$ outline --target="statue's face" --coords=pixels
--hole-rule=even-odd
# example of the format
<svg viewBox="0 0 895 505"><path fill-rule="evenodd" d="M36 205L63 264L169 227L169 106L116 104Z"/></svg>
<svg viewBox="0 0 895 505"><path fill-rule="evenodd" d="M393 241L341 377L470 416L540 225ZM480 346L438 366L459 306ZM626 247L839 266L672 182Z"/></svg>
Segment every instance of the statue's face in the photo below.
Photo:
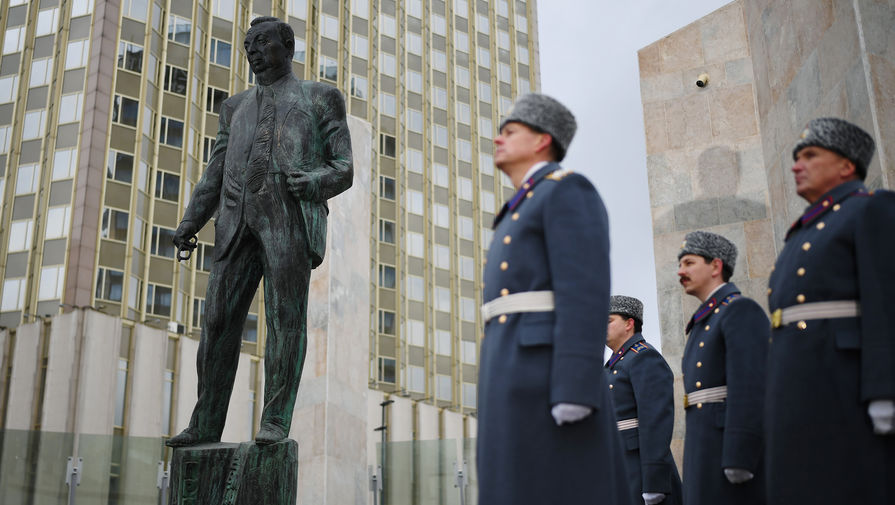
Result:
<svg viewBox="0 0 895 505"><path fill-rule="evenodd" d="M271 22L264 22L252 27L247 33L244 45L247 58L252 71L257 75L267 71L289 67L291 59L290 52L281 39L275 23Z"/></svg>

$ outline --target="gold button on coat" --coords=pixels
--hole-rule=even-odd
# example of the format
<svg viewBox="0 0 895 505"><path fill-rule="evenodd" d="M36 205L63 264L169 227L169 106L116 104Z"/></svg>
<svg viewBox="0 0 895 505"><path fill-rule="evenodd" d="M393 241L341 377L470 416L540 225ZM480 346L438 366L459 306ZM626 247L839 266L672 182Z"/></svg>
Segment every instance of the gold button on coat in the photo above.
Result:
<svg viewBox="0 0 895 505"><path fill-rule="evenodd" d="M802 248L804 251L808 251L811 247L811 243L810 242L806 242L802 244Z"/></svg>
<svg viewBox="0 0 895 505"><path fill-rule="evenodd" d="M614 388L615 387L611 384L610 383L609 388L610 390Z"/></svg>
<svg viewBox="0 0 895 505"><path fill-rule="evenodd" d="M718 313L720 312L720 308L716 308L714 311L714 313Z"/></svg>
<svg viewBox="0 0 895 505"><path fill-rule="evenodd" d="M697 381L695 384L696 388L701 388L702 384L700 381Z"/></svg>
<svg viewBox="0 0 895 505"><path fill-rule="evenodd" d="M506 235L503 239L503 243L507 245L511 243L511 237L510 235Z"/></svg>
<svg viewBox="0 0 895 505"><path fill-rule="evenodd" d="M710 325L706 325L704 328L705 331L709 331L710 329Z"/></svg>
<svg viewBox="0 0 895 505"><path fill-rule="evenodd" d="M800 276L804 276L806 272L805 268L799 268L797 271L797 275Z"/></svg>
<svg viewBox="0 0 895 505"><path fill-rule="evenodd" d="M823 230L825 227L825 223L823 222L819 222L816 226L817 229L819 230Z"/></svg>
<svg viewBox="0 0 895 505"><path fill-rule="evenodd" d="M519 214L518 212L514 212L511 217L514 221L519 219Z"/></svg>
<svg viewBox="0 0 895 505"><path fill-rule="evenodd" d="M768 288L767 290L767 294L770 295L772 292L772 288Z"/></svg>
<svg viewBox="0 0 895 505"><path fill-rule="evenodd" d="M805 295L804 294L801 294L797 295L796 299L798 303L804 303L806 299Z"/></svg>
<svg viewBox="0 0 895 505"><path fill-rule="evenodd" d="M618 372L617 370L613 370L613 373L614 375L618 373Z"/></svg>
<svg viewBox="0 0 895 505"><path fill-rule="evenodd" d="M526 198L531 198L533 195L533 191L528 191L526 195Z"/></svg>
<svg viewBox="0 0 895 505"><path fill-rule="evenodd" d="M797 327L801 330L805 330L807 327L807 323L804 321L800 321L797 323Z"/></svg>
<svg viewBox="0 0 895 505"><path fill-rule="evenodd" d="M841 206L841 205L837 203L837 204L834 205L832 209L834 210L832 211L836 211L840 210Z"/></svg>
<svg viewBox="0 0 895 505"><path fill-rule="evenodd" d="M704 347L704 342L700 342L699 345L700 348Z"/></svg>
<svg viewBox="0 0 895 505"><path fill-rule="evenodd" d="M697 403L696 407L699 409L701 409L703 405L702 403Z"/></svg>
<svg viewBox="0 0 895 505"><path fill-rule="evenodd" d="M506 271L508 268L508 262L504 261L502 263L501 261L500 268L501 270Z"/></svg>
<svg viewBox="0 0 895 505"><path fill-rule="evenodd" d="M498 321L502 324L506 322L507 318L508 317L504 314L499 316Z"/></svg>
<svg viewBox="0 0 895 505"><path fill-rule="evenodd" d="M509 294L509 290L507 288L503 288L502 290L501 288L500 295L502 296L506 296Z"/></svg>
<svg viewBox="0 0 895 505"><path fill-rule="evenodd" d="M702 363L701 362L697 362L696 366L699 368L702 367Z"/></svg>

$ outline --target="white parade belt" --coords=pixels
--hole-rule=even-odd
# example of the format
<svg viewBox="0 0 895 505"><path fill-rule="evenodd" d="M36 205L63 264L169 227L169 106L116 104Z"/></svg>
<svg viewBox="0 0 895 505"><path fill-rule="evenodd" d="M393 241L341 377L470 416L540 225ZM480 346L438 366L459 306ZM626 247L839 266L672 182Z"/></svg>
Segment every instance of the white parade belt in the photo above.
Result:
<svg viewBox="0 0 895 505"><path fill-rule="evenodd" d="M727 396L727 386L725 385L693 392L684 395L683 403L685 410L691 406L703 403L720 403L725 401Z"/></svg>
<svg viewBox="0 0 895 505"><path fill-rule="evenodd" d="M779 328L797 321L802 321L822 319L843 318L856 317L860 316L860 304L855 300L848 300L844 301L834 301L806 303L775 310L772 314L771 320L773 328Z"/></svg>
<svg viewBox="0 0 895 505"><path fill-rule="evenodd" d="M554 310L554 296L552 291L531 291L511 294L493 299L481 306L481 313L485 323L495 317L506 314L530 312L548 312Z"/></svg>
<svg viewBox="0 0 895 505"><path fill-rule="evenodd" d="M617 421L617 425L618 431L622 431L640 427L639 424L638 418L629 419Z"/></svg>

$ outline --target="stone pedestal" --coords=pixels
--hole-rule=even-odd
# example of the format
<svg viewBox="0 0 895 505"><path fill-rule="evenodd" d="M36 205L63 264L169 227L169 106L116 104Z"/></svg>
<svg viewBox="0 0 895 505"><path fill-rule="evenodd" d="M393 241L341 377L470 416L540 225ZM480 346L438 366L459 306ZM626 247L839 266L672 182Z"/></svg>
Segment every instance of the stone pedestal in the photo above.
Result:
<svg viewBox="0 0 895 505"><path fill-rule="evenodd" d="M254 442L205 444L176 449L173 454L169 505L295 505L297 496L298 444L293 440L288 439L268 446L258 446Z"/></svg>

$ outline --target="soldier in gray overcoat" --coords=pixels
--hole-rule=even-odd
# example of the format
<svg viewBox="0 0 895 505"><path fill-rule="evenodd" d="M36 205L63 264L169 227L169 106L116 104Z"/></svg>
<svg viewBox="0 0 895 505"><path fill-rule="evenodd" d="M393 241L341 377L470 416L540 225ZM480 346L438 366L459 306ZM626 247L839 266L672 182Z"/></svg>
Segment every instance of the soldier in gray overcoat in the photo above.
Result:
<svg viewBox="0 0 895 505"><path fill-rule="evenodd" d="M599 195L586 177L563 169L556 163L562 159L575 132L575 118L561 103L541 94L521 96L502 123L495 143L495 163L512 181L518 192L498 213L483 277L483 317L485 324L479 375L477 460L480 505L604 504L629 504L624 465L607 382L601 366L605 339L601 331L608 315L609 272L608 216Z"/></svg>

